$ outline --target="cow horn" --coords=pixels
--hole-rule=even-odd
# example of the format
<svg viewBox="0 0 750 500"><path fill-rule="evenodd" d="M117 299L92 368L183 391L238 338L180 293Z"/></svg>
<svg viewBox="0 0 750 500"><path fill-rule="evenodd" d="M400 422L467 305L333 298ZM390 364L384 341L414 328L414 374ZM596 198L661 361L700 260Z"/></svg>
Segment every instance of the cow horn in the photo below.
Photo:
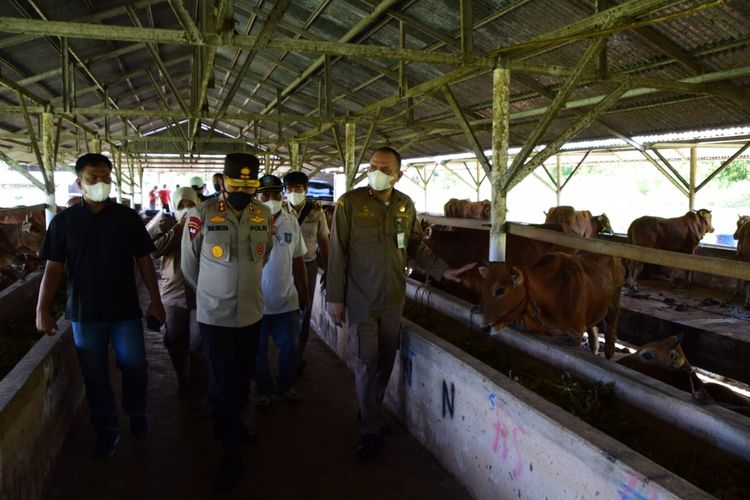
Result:
<svg viewBox="0 0 750 500"><path fill-rule="evenodd" d="M675 339L669 346L670 349L674 349L678 347L681 343L684 337L684 334L685 333L681 332L676 335L675 334Z"/></svg>

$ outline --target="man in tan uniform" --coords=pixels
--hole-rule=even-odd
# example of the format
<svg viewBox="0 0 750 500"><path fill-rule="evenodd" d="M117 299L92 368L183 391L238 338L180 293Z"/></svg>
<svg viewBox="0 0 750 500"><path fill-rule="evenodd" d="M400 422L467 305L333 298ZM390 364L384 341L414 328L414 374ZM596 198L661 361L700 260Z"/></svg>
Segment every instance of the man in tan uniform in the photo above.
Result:
<svg viewBox="0 0 750 500"><path fill-rule="evenodd" d="M287 199L289 212L298 220L307 249L304 259L307 273L308 287L308 307L304 310L303 314L298 347L298 363L300 372L304 364L302 356L309 337L309 331L312 305L314 301L315 288L318 272L317 254L319 250L322 262L327 263L329 255L329 229L325 214L320 204L306 197L309 181L308 176L301 171L293 171L284 176L283 181Z"/></svg>
<svg viewBox="0 0 750 500"><path fill-rule="evenodd" d="M233 153L226 156L224 171L225 191L217 198L208 200L189 212L182 242L182 271L187 282L196 290L197 306L197 319L204 344L204 351L208 366L211 397L215 413L214 435L222 444L224 455L221 467L213 483L215 493L225 493L231 490L244 471L240 444L254 442L254 434L241 422L241 412L247 406L251 375L254 370L264 306L261 284L262 270L273 244L271 213L265 205L252 198L259 184L258 177L259 161L254 155Z"/></svg>
<svg viewBox="0 0 750 500"><path fill-rule="evenodd" d="M436 280L444 278L458 281L455 271L433 254L423 241L423 235L412 200L392 187L402 176L400 154L392 148L382 147L373 153L368 174L369 186L346 192L337 202L332 228L327 280L327 300L331 317L335 325L342 325L346 313L351 355L354 360L354 368L356 395L360 413L359 428L361 439L356 449L357 457L364 459L374 457L382 450L384 442L381 430L383 423L382 403L398 347L401 317L405 300L405 255L412 258Z"/></svg>

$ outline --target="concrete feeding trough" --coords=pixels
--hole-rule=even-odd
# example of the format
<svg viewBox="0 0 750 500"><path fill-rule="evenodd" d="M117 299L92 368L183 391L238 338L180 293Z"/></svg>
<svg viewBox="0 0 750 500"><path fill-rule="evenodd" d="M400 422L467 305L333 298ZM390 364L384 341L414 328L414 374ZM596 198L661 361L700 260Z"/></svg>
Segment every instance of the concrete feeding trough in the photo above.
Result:
<svg viewBox="0 0 750 500"><path fill-rule="evenodd" d="M413 323L405 321L401 353L397 360L386 396L386 404L402 423L475 498L643 498L656 499L679 498L712 498L703 491L528 390L516 382ZM331 323L326 310L324 294L317 294L313 309L313 325L326 344L348 363L348 334L346 328L338 328Z"/></svg>
<svg viewBox="0 0 750 500"><path fill-rule="evenodd" d="M57 324L59 334L41 338L0 383L0 499L26 499L31 500L43 498L46 484L71 423L83 399L83 386L69 322L61 318Z"/></svg>

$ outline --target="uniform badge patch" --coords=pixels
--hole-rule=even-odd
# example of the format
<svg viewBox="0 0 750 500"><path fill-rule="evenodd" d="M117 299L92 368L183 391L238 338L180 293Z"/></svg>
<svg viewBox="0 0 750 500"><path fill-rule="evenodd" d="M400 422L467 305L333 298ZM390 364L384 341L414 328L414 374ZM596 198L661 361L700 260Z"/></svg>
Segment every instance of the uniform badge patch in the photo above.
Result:
<svg viewBox="0 0 750 500"><path fill-rule="evenodd" d="M215 215L211 217L210 217L209 221L216 224L223 223L226 221L226 218L220 215Z"/></svg>
<svg viewBox="0 0 750 500"><path fill-rule="evenodd" d="M292 242L292 233L289 233L285 232L284 234L284 238L286 243L289 244Z"/></svg>
<svg viewBox="0 0 750 500"><path fill-rule="evenodd" d="M217 210L220 212L226 212L226 205L224 200L223 199L219 199L217 203Z"/></svg>
<svg viewBox="0 0 750 500"><path fill-rule="evenodd" d="M255 248L256 254L259 257L264 255L265 251L265 245L263 244L257 244Z"/></svg>
<svg viewBox="0 0 750 500"><path fill-rule="evenodd" d="M214 258L220 258L224 256L224 250L223 246L219 244L216 244L211 247L211 253Z"/></svg>
<svg viewBox="0 0 750 500"><path fill-rule="evenodd" d="M191 215L188 219L187 224L190 238L191 242L200 232L202 224L200 218Z"/></svg>
<svg viewBox="0 0 750 500"><path fill-rule="evenodd" d="M257 224L263 222L265 219L263 217L257 216L251 216L250 219L250 221Z"/></svg>

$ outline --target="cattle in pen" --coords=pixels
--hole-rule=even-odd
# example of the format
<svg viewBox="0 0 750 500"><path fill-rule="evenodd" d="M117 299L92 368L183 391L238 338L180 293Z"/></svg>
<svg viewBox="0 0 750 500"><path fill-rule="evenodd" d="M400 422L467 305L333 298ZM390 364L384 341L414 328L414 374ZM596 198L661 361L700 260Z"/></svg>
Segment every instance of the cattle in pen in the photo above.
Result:
<svg viewBox="0 0 750 500"><path fill-rule="evenodd" d="M606 233L611 234L613 231L608 216L604 214L593 216L589 210L576 210L571 206L556 206L549 209L546 213L545 223L559 223L564 224L571 228L571 233L583 237L593 237L599 234Z"/></svg>
<svg viewBox="0 0 750 500"><path fill-rule="evenodd" d="M459 218L468 218L484 220L489 220L490 216L491 204L489 200L474 202L467 199L459 199L453 198L444 204L444 213L446 217Z"/></svg>
<svg viewBox="0 0 750 500"><path fill-rule="evenodd" d="M737 229L733 236L736 241L737 239L737 258L746 262L750 262L750 216L745 216L739 215L737 223ZM745 291L745 307L750 309L750 287L746 281L742 280L738 280L738 292L744 289Z"/></svg>

